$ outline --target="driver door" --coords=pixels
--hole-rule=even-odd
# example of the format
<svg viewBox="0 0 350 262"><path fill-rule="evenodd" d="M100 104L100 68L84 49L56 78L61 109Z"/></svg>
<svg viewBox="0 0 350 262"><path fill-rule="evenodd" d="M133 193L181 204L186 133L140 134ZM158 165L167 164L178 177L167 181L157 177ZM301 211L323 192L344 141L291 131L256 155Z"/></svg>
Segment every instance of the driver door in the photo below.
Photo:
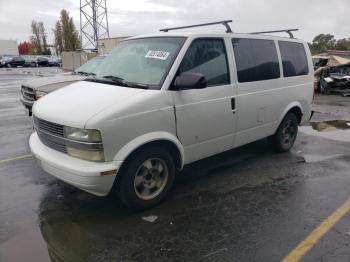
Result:
<svg viewBox="0 0 350 262"><path fill-rule="evenodd" d="M220 38L198 38L193 41L188 49L178 70L177 76L183 72L201 73L206 77L207 87L202 89L196 89L178 90L173 92L175 104L177 129L177 135L184 147L186 159L185 163L193 162L200 159L233 148L236 118L235 97L235 85L230 83L230 75L226 48L224 39Z"/></svg>

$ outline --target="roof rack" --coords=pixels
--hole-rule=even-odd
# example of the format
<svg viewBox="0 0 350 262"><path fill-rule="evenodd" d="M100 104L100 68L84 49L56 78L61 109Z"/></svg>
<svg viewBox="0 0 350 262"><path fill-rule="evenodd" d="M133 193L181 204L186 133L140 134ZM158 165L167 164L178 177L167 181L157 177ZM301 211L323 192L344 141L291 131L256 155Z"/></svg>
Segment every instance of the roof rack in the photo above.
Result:
<svg viewBox="0 0 350 262"><path fill-rule="evenodd" d="M297 31L300 29L285 29L283 30L277 30L269 31L255 32L249 33L252 34L258 34L273 33L285 32L291 37L289 38L294 38L294 37L292 33L292 31Z"/></svg>
<svg viewBox="0 0 350 262"><path fill-rule="evenodd" d="M232 20L222 20L224 21L220 21L214 22L201 24L191 25L179 27L167 28L161 29L158 31L167 32L173 30L183 29L188 28L198 27L207 26L213 25L220 24L224 25L226 28L226 33L232 33L232 31L228 23L232 22Z"/></svg>

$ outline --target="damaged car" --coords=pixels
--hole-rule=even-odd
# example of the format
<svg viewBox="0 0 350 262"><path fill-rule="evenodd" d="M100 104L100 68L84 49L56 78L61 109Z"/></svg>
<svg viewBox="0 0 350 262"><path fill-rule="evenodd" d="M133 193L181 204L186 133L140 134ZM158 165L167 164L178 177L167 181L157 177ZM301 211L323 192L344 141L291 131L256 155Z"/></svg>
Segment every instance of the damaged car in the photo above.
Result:
<svg viewBox="0 0 350 262"><path fill-rule="evenodd" d="M336 66L323 68L321 74L320 72L318 87L318 91L323 94L329 94L333 93L340 94L343 96L350 96L350 63L339 65Z"/></svg>

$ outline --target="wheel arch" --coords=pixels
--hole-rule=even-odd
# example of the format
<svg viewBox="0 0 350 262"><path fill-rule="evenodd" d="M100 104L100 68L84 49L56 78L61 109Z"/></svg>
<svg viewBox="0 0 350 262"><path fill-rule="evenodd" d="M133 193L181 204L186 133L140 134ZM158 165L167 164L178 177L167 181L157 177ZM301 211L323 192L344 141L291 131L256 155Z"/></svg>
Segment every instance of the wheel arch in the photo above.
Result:
<svg viewBox="0 0 350 262"><path fill-rule="evenodd" d="M167 148L174 158L177 169L182 169L184 165L184 161L185 157L183 147L179 140L172 134L165 132L152 132L154 133L145 134L134 139L122 147L115 156L113 160L121 161L125 162L130 156L139 150L143 149L145 147L153 145L158 145Z"/></svg>
<svg viewBox="0 0 350 262"><path fill-rule="evenodd" d="M298 124L300 124L302 119L303 113L302 107L300 103L296 101L291 103L284 109L284 110L280 117L279 122L278 120L278 125L276 126L275 131L276 131L278 127L284 118L287 114L287 113L292 112L296 115L298 120Z"/></svg>

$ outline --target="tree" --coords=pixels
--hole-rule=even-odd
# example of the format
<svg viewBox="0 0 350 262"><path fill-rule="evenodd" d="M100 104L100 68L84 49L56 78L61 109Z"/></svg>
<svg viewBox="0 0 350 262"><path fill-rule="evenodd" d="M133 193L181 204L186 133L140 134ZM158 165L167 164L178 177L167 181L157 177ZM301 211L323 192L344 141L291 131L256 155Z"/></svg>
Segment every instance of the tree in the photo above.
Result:
<svg viewBox="0 0 350 262"><path fill-rule="evenodd" d="M42 21L41 21L37 23L37 25L39 32L40 38L42 42L42 54L45 55L51 55L51 52L49 48L48 49L47 41L47 37L44 25Z"/></svg>
<svg viewBox="0 0 350 262"><path fill-rule="evenodd" d="M313 38L312 43L309 43L310 49L313 55L314 54L321 53L326 51L329 50L337 50L350 51L350 38L345 38L337 40L335 39L333 35L329 34L320 34Z"/></svg>
<svg viewBox="0 0 350 262"><path fill-rule="evenodd" d="M42 54L42 45L40 31L37 21L33 20L31 24L31 28L32 34L30 37L30 41L32 46L33 52L35 54Z"/></svg>
<svg viewBox="0 0 350 262"><path fill-rule="evenodd" d="M35 55L50 55L51 53L50 49L48 47L47 40L47 36L44 25L42 21L36 22L38 21L33 20L31 24L31 28L32 34L30 37L31 47L31 51L29 52Z"/></svg>
<svg viewBox="0 0 350 262"><path fill-rule="evenodd" d="M18 46L18 50L20 55L28 55L30 52L31 48L31 44L29 42L23 41L25 42L20 42L20 44Z"/></svg>
<svg viewBox="0 0 350 262"><path fill-rule="evenodd" d="M54 45L57 51L57 52L61 54L64 48L63 47L63 36L62 27L60 21L57 21L54 29L53 30L55 36L54 43L55 41Z"/></svg>
<svg viewBox="0 0 350 262"><path fill-rule="evenodd" d="M60 53L63 51L74 51L80 47L80 43L78 33L75 27L72 17L69 17L69 13L65 10L63 9L60 16L60 20L56 22L55 28L53 30L55 37L55 45L57 49Z"/></svg>
<svg viewBox="0 0 350 262"><path fill-rule="evenodd" d="M336 50L339 50L350 51L350 38L345 38L337 40L336 45Z"/></svg>

